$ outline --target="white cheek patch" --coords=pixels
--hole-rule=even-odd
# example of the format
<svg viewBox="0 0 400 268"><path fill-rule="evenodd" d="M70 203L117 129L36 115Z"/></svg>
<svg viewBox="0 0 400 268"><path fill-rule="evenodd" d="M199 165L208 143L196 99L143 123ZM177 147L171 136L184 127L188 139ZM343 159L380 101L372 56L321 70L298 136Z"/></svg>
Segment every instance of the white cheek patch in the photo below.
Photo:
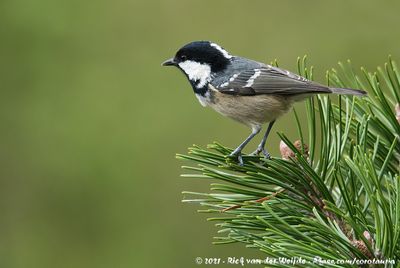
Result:
<svg viewBox="0 0 400 268"><path fill-rule="evenodd" d="M255 80L261 73L262 72L258 69L255 69L255 73L251 76L244 87L251 87L253 84Z"/></svg>
<svg viewBox="0 0 400 268"><path fill-rule="evenodd" d="M211 67L207 64L203 64L193 61L187 60L178 64L181 69L187 74L189 79L192 81L198 81L197 88L201 88L205 86L211 79Z"/></svg>
<svg viewBox="0 0 400 268"><path fill-rule="evenodd" d="M215 48L222 53L225 58L230 59L232 58L232 54L231 56L228 52L218 45L214 43L211 43L210 45Z"/></svg>

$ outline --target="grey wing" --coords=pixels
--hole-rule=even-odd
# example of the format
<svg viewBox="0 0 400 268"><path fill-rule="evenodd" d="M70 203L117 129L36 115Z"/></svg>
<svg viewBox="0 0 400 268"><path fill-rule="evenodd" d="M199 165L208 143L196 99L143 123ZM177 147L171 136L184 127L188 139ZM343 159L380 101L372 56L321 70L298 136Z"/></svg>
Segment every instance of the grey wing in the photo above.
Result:
<svg viewBox="0 0 400 268"><path fill-rule="evenodd" d="M266 65L262 67L243 71L233 76L226 82L216 86L219 91L223 93L238 95L255 95L264 94L287 95L294 95L312 93L333 93L328 87L324 86L306 79L300 76L273 66Z"/></svg>

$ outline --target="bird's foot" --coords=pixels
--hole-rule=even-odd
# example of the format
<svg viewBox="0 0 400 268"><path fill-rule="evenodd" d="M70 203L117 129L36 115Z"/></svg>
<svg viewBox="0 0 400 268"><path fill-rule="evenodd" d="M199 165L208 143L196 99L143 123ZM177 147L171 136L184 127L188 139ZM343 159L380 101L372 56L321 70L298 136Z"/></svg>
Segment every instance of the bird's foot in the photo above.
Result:
<svg viewBox="0 0 400 268"><path fill-rule="evenodd" d="M234 150L230 155L229 153L229 157L237 158L238 162L239 165L242 166L244 165L242 156L241 151Z"/></svg>
<svg viewBox="0 0 400 268"><path fill-rule="evenodd" d="M257 156L261 153L263 154L266 159L271 159L271 156L268 151L264 148L259 146L251 155Z"/></svg>

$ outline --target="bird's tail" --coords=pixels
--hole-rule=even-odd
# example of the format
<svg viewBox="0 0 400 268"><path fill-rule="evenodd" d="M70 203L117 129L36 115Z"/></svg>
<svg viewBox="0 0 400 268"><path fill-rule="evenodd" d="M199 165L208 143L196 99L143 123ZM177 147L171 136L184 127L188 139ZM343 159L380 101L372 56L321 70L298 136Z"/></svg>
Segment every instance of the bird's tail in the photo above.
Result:
<svg viewBox="0 0 400 268"><path fill-rule="evenodd" d="M341 88L329 88L332 92L332 93L336 94L347 95L366 96L367 94L367 92L362 90L357 89Z"/></svg>

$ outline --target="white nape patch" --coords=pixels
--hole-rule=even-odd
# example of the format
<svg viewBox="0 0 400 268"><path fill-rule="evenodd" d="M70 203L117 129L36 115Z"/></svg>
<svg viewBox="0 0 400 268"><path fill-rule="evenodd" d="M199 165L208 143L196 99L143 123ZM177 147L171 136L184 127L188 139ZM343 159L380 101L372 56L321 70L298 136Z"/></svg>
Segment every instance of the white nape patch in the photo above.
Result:
<svg viewBox="0 0 400 268"><path fill-rule="evenodd" d="M203 97L201 94L197 94L197 93L195 94L198 100L203 107L206 107L208 104L210 100L210 93L208 90Z"/></svg>
<svg viewBox="0 0 400 268"><path fill-rule="evenodd" d="M203 64L193 61L187 60L178 64L181 69L187 74L189 79L192 81L198 81L197 88L201 88L205 86L211 79L211 67L207 64Z"/></svg>
<svg viewBox="0 0 400 268"><path fill-rule="evenodd" d="M231 55L225 50L220 46L214 43L211 43L210 45L218 50L222 53L225 58L229 59L233 57L232 55Z"/></svg>
<svg viewBox="0 0 400 268"><path fill-rule="evenodd" d="M255 72L249 79L244 87L251 87L253 84L256 78L261 74L261 70L257 69L254 70Z"/></svg>

